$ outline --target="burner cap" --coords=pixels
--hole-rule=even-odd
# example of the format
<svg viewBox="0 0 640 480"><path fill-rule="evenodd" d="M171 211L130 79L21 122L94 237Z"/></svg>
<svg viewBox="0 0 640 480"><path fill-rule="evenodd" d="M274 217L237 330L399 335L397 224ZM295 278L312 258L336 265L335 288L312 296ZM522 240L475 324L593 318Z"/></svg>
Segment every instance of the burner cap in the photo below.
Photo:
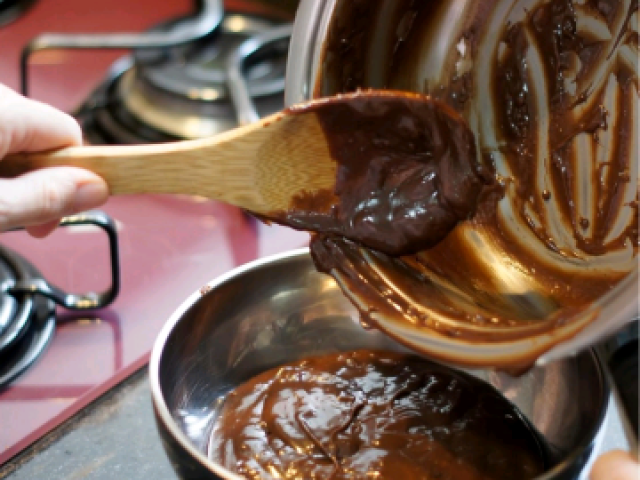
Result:
<svg viewBox="0 0 640 480"><path fill-rule="evenodd" d="M1 286L18 281L26 281L43 277L36 269L22 258L10 250L0 247L0 388L6 385L28 368L40 355L44 350L53 336L55 329L55 307L53 302L47 299L30 295L23 295L16 297L2 291Z"/></svg>

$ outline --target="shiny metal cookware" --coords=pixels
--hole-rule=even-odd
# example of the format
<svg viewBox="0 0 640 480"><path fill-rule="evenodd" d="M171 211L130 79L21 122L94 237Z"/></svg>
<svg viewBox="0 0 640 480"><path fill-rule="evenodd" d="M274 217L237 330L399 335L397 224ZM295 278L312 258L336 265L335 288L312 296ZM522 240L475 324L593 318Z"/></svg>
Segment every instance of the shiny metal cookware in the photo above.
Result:
<svg viewBox="0 0 640 480"><path fill-rule="evenodd" d="M379 327L403 343L432 356L455 363L490 366L537 359L539 365L572 354L638 316L638 261L630 241L597 256L581 250L574 238L590 234L559 212L569 210L553 203L564 201L553 190L540 218L518 213L516 195L510 187L498 206L501 236L468 223L460 224L445 241L449 250L462 253L448 258L424 252L422 265L437 264L437 270L426 266L415 273L430 280L428 287L405 284L394 278L395 264L363 250L345 255L358 270L358 276L369 281L370 294L382 295L384 290L405 292L409 309L452 332L492 331L492 342L468 342L463 335L445 335L429 328L415 329L391 320L397 305L373 315ZM286 88L286 101L289 105L317 96L336 94L348 88L388 88L438 94L439 88L457 78L474 85L471 95L460 109L476 135L479 151L492 155L498 174L508 179L509 167L501 153L505 140L500 138L496 108L505 93L494 88L495 60L505 48L503 40L507 26L519 21L547 0L477 0L413 2L390 0L359 1L361 17L376 12L365 20L346 20L341 9L352 4L338 0L301 0L291 41ZM618 11L609 23L576 1L577 29L587 38L600 42L612 52L593 68L573 80L567 71L567 89L574 88L576 97L575 116L603 91L610 125L594 139L592 135L578 135L575 140L576 161L572 165L575 181L571 199L576 212L589 218L596 214L590 200L601 201L595 184L587 180L610 153L621 124L617 119L623 114L615 103L620 88L611 70L622 64L637 77L638 45L617 40L638 30L638 12L633 12L630 0L619 0ZM570 288L607 275L626 275L614 288L580 312L557 305L553 289ZM550 136L547 81L535 67L542 53L533 42L526 59L532 73L530 99L539 128L539 146ZM631 180L619 186L632 201L637 195L638 159L637 87L628 89L629 99L630 135L624 138L632 152L628 173ZM472 315L480 312L484 318L507 316L522 326L497 329L488 322L476 325L461 322L433 299L445 294L461 313ZM325 58L329 30L337 24L344 31L345 45L338 58ZM541 145L533 158L541 196L545 196L541 184L550 185L547 153ZM622 205L613 217L605 244L634 216L634 208ZM529 261L529 257L563 275L556 284L540 281ZM563 318L562 326L544 334L527 334L528 329L558 315ZM560 253L551 250L535 235L527 222L553 240ZM528 258L517 257L503 249L504 241L517 244ZM405 43L411 43L401 59L392 56ZM586 103L580 100L581 91L595 92ZM429 12L417 14L418 6L433 5ZM473 273L458 266L464 260L473 266Z"/></svg>
<svg viewBox="0 0 640 480"><path fill-rule="evenodd" d="M307 250L303 249L256 261L241 267L213 281L186 299L164 326L153 349L150 365L150 376L155 414L165 448L176 470L183 478L234 479L240 478L208 459L206 452L212 425L226 393L251 377L275 366L314 355L365 348L399 351L407 350L377 330L366 330L361 327L357 313L331 277L316 272ZM540 479L577 478L593 454L606 411L609 392L600 364L593 352L587 351L577 356L535 368L518 378L491 370L470 371L494 386L519 408L552 447L558 460L556 465Z"/></svg>

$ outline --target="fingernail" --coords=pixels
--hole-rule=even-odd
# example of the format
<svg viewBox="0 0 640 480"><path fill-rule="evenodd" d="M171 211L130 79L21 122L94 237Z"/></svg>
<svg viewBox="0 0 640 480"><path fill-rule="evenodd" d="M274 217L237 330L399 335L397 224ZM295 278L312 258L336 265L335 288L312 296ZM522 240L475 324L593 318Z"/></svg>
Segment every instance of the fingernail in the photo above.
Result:
<svg viewBox="0 0 640 480"><path fill-rule="evenodd" d="M97 182L92 182L81 185L76 191L74 198L74 204L76 211L82 211L97 207L104 203L108 197L108 189L103 183Z"/></svg>

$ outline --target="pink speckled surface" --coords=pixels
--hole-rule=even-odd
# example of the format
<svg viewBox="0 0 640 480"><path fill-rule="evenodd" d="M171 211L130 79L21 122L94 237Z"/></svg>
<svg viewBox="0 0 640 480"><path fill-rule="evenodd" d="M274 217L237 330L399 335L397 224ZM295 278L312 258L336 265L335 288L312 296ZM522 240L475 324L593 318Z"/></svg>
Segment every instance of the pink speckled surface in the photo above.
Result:
<svg viewBox="0 0 640 480"><path fill-rule="evenodd" d="M91 315L72 315L60 311L58 329L52 343L39 362L10 387L0 393L0 465L146 362L156 334L173 310L190 294L211 279L239 265L259 257L304 246L308 235L279 227L269 227L257 222L237 209L219 203L188 197L150 196L114 197L103 209L116 220L119 229L122 272L122 291L115 303L107 309ZM16 89L19 83L18 62L20 50L33 36L44 31L76 32L115 31L136 31L189 11L191 4L185 0L162 2L151 0L124 1L40 0L22 19L0 29L0 81ZM96 228L62 228L46 240L36 240L23 233L9 233L0 235L0 244L20 252L42 271L51 282L72 291L98 290L105 287L109 277L106 236ZM34 97L69 111L79 104L102 78L109 64L123 52L53 52L36 55L31 70L31 92Z"/></svg>

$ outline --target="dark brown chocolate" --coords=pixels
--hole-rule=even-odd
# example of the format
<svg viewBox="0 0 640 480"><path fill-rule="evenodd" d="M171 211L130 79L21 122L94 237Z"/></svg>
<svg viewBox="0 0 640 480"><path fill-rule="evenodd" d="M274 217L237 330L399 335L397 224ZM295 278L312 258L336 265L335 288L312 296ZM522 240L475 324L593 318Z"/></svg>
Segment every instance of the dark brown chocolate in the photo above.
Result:
<svg viewBox="0 0 640 480"><path fill-rule="evenodd" d="M474 212L481 189L488 180L483 179L477 159L473 135L461 117L445 104L418 95L395 92L362 92L358 94L335 98L287 110L288 114L315 113L326 136L332 157L338 163L335 190L300 194L294 198L289 211L271 215L279 222L298 228L318 232L323 236L338 235L391 255L402 255L414 253L437 244L462 220L469 218Z"/></svg>
<svg viewBox="0 0 640 480"><path fill-rule="evenodd" d="M212 432L209 455L212 460L250 479L351 479L472 480L531 479L545 471L545 456L538 438L515 407L489 385L475 378L432 363L415 356L385 352L359 351L354 353L332 354L291 363L263 373L229 393Z"/></svg>
<svg viewBox="0 0 640 480"><path fill-rule="evenodd" d="M615 109L626 120L616 124L615 141L608 148L614 150L613 162L606 162L607 175L594 178L592 192L600 197L595 221L588 226L594 230L589 237L584 234L583 222L576 213L572 192L576 179L576 169L571 144L578 135L587 134L596 137L609 128L607 119L613 115L603 104L604 92L590 92L591 82L575 95L567 90L567 76L574 58L580 58L581 66L576 75L577 89L581 84L580 79L585 78L610 56L617 45L618 41L608 50L605 42L595 42L578 34L575 6L571 0L559 0L543 4L531 11L525 20L510 26L504 36L506 54L495 64L495 97L504 100L496 105L500 118L500 134L509 141L507 154L513 175L517 179L522 213L527 202L531 202L535 211L544 217L543 198L538 198L534 156L540 138L536 118L538 114L533 97L527 55L530 48L536 48L540 50L548 88L546 95L549 108L549 168L553 185L559 197L555 204L565 218L573 218L573 233L579 250L590 255L602 255L629 242L638 247L637 210L634 221L612 242L607 242L606 238L621 207L619 196L623 185L632 179L622 177L629 167L633 153L622 151L629 135L638 135L630 130L628 94L631 88L637 89L637 72L624 71L624 67L613 67L612 71L623 92ZM618 13L624 2L614 0L591 2L591 6L607 18ZM555 241L545 228L533 228L536 235L552 249L556 249ZM573 110L588 100L594 94L601 97L576 120ZM622 37L632 14L637 11L637 2L633 1L624 15L624 26L619 33ZM536 43L532 46L529 34ZM578 159L586 162L593 159Z"/></svg>
<svg viewBox="0 0 640 480"><path fill-rule="evenodd" d="M375 313L405 325L434 330L449 336L487 343L547 333L578 318L592 302L613 289L637 265L638 235L637 139L637 89L637 1L591 0L578 4L569 0L531 2L508 13L511 0L467 2L448 31L461 32L440 65L444 73L422 72L429 32L442 27L442 11L454 7L444 0L423 1L357 0L337 3L333 19L350 19L356 4L369 4L370 29L349 30L347 20L334 29L331 22L315 93L318 97L361 88L405 88L444 100L472 124L481 156L498 182L480 195L475 216L463 222L436 245L417 254L398 258L371 251L341 237L317 236L310 247L318 269L334 275L369 324L376 326ZM420 77L441 77L442 83L420 82ZM379 58L372 59L372 44ZM515 288L508 285L513 276Z"/></svg>

